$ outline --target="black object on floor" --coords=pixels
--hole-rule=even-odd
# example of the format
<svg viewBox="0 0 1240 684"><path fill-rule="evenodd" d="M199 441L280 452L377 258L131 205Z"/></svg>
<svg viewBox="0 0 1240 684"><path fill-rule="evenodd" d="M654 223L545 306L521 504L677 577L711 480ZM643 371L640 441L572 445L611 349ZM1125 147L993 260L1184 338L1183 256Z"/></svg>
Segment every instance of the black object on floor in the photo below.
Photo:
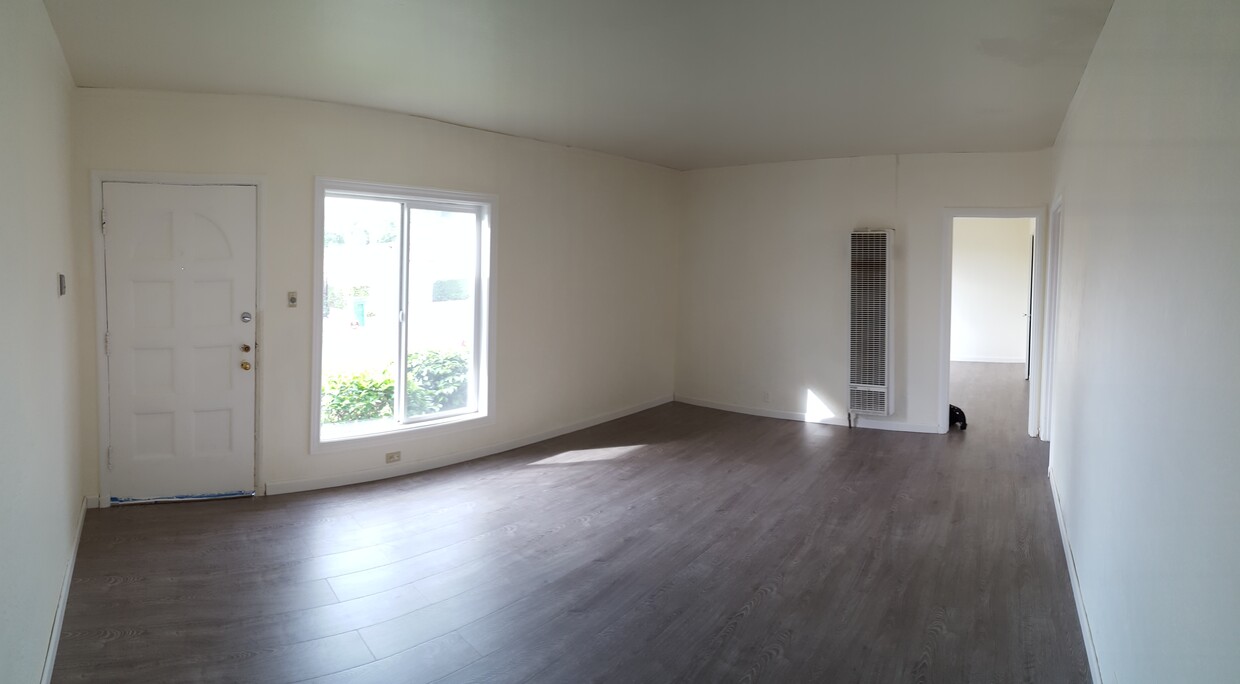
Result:
<svg viewBox="0 0 1240 684"><path fill-rule="evenodd" d="M967 420L964 412L958 407L954 405L949 405L949 426L959 423L961 431L967 429Z"/></svg>

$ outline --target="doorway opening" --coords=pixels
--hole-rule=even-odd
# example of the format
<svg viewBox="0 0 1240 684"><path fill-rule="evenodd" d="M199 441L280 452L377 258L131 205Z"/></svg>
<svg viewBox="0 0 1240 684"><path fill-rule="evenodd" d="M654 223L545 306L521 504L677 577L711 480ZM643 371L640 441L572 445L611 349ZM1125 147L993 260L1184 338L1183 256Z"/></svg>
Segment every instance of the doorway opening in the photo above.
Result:
<svg viewBox="0 0 1240 684"><path fill-rule="evenodd" d="M945 418L944 431L960 426L960 416L948 416L948 404L960 407L970 426L977 426L979 418L1009 434L1024 432L1036 437L1038 430L1041 343L1041 299L1035 296L1042 286L1039 272L1042 222L1042 210L949 211L946 224L944 327L945 331L941 394Z"/></svg>

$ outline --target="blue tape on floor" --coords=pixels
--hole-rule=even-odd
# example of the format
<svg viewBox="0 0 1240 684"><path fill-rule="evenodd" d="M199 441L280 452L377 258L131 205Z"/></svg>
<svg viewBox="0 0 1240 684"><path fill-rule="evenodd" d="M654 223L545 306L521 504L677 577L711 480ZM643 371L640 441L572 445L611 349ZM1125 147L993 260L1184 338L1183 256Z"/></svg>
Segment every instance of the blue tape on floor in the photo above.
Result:
<svg viewBox="0 0 1240 684"><path fill-rule="evenodd" d="M110 502L114 504L165 502L192 500L206 500L247 497L256 495L254 490L237 490L239 491L208 494L195 494L145 498L111 497Z"/></svg>

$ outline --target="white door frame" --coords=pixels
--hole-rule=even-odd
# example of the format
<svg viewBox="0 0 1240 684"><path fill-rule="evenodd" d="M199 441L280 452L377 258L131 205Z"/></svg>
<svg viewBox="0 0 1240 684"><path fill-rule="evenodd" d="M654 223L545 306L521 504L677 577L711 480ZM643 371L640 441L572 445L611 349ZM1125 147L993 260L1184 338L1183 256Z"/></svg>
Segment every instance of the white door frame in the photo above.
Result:
<svg viewBox="0 0 1240 684"><path fill-rule="evenodd" d="M1050 219L1047 235L1047 245L1045 267L1045 288L1043 294L1046 303L1045 310L1044 343L1042 347L1042 365L1039 430L1042 441L1050 441L1052 434L1052 400L1059 301L1060 270L1063 236L1063 201L1061 196L1056 196L1051 206Z"/></svg>
<svg viewBox="0 0 1240 684"><path fill-rule="evenodd" d="M255 265L256 270L255 341L255 398L255 439L254 450L256 495L262 495L264 488L259 484L264 481L259 436L260 401L263 391L262 355L263 323L263 296L262 259L264 200L264 177L244 175L189 174L165 172L91 171L91 227L95 292L98 431L99 507L106 508L111 506L111 485L108 464L111 437L110 432L108 361L104 345L108 322L105 259L102 218L103 204L103 182L120 182L181 185L239 185L256 187L257 198Z"/></svg>
<svg viewBox="0 0 1240 684"><path fill-rule="evenodd" d="M949 208L944 210L941 290L939 400L941 414L937 426L940 433L946 433L949 427L947 412L950 399L950 357L953 232L955 218L1029 218L1035 220L1033 265L1032 306L1030 322L1028 435L1032 437L1039 436L1041 407L1044 298L1036 295L1045 289L1045 275L1040 265L1045 263L1046 243L1046 206L1018 208Z"/></svg>

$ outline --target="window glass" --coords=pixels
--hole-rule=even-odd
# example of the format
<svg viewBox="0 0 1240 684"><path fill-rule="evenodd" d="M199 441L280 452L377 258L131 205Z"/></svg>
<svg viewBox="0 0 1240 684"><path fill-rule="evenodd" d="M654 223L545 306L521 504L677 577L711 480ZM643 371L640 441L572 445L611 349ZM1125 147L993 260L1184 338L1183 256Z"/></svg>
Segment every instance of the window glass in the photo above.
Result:
<svg viewBox="0 0 1240 684"><path fill-rule="evenodd" d="M400 241L402 204L397 202L364 198L327 196L324 200L322 362L321 436L328 439L372 431L376 422L391 423L394 413L395 356L399 331Z"/></svg>
<svg viewBox="0 0 1240 684"><path fill-rule="evenodd" d="M474 378L475 300L474 293L477 263L477 214L470 212L410 208L408 212L409 238L408 242L405 413L408 418L472 408L477 403Z"/></svg>

